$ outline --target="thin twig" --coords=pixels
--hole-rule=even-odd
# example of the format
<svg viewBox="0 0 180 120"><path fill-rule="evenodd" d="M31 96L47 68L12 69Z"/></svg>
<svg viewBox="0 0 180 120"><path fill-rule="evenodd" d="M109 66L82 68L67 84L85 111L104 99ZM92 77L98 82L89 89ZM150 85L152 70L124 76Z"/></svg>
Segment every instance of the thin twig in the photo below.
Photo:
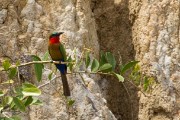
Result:
<svg viewBox="0 0 180 120"><path fill-rule="evenodd" d="M33 62L24 63L20 65L15 66L17 65L12 65L12 66L8 68L10 69L11 68L15 68L29 65L36 64L45 64L49 63L60 64L64 64L73 63L74 65L74 62L68 62L54 61L31 61ZM4 71L5 70L1 68L0 71Z"/></svg>
<svg viewBox="0 0 180 120"><path fill-rule="evenodd" d="M60 75L55 77L54 78L47 82L39 86L38 87L38 88L42 88L42 87L46 86L46 85L51 83L51 81L55 80L60 77L62 77Z"/></svg>
<svg viewBox="0 0 180 120"><path fill-rule="evenodd" d="M126 91L127 92L130 103L131 112L131 116L132 118L131 119L133 120L134 116L133 118L133 109L131 99L130 94L127 88L122 81L122 84Z"/></svg>
<svg viewBox="0 0 180 120"><path fill-rule="evenodd" d="M76 72L72 72L75 73L84 73L91 74L95 74L108 75L112 76L114 74L109 73L97 72L92 72L82 71L78 71ZM72 74L71 71L70 73L66 73L68 74Z"/></svg>
<svg viewBox="0 0 180 120"><path fill-rule="evenodd" d="M84 79L82 75L81 74L80 72L79 74L80 76L85 86L86 86L85 80Z"/></svg>
<svg viewBox="0 0 180 120"><path fill-rule="evenodd" d="M83 49L89 51L94 51L92 49L84 47Z"/></svg>
<svg viewBox="0 0 180 120"><path fill-rule="evenodd" d="M55 88L55 85L54 87L50 81L49 83L52 87L59 95L60 96L61 96L60 92ZM58 77L53 78L56 80Z"/></svg>
<svg viewBox="0 0 180 120"><path fill-rule="evenodd" d="M7 118L11 118L3 112L1 113Z"/></svg>
<svg viewBox="0 0 180 120"><path fill-rule="evenodd" d="M20 84L21 79L20 81L20 76L19 67L17 67L18 80Z"/></svg>
<svg viewBox="0 0 180 120"><path fill-rule="evenodd" d="M33 64L42 64L51 63L58 64L62 64L75 63L73 62L68 62L54 61L32 61L34 62L23 63L25 64L18 65L18 67L25 66ZM14 67L16 67L15 65Z"/></svg>
<svg viewBox="0 0 180 120"><path fill-rule="evenodd" d="M133 85L135 87L142 93L144 93L142 94L146 97L151 97L147 95L139 88L139 87L132 82L128 80L127 81Z"/></svg>

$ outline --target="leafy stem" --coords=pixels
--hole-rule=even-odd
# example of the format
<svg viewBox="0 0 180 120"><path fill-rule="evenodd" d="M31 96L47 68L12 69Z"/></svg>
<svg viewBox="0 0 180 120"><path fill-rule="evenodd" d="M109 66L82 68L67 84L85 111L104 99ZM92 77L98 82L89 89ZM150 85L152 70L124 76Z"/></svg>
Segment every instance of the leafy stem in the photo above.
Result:
<svg viewBox="0 0 180 120"><path fill-rule="evenodd" d="M35 61L19 64L21 65L13 65L9 66L9 68L7 70L13 68L21 67L34 64L47 64L51 63L58 64L69 64L69 63L73 64L76 62L67 62L55 61L49 60L51 61ZM6 71L6 69L5 70L2 66L0 69L0 71Z"/></svg>
<svg viewBox="0 0 180 120"><path fill-rule="evenodd" d="M112 76L118 79L120 83L121 82L124 82L124 75L127 71L131 71L129 75L130 80L126 80L138 89L144 96L148 97L143 90L145 91L150 90L151 87L150 87L153 82L153 78L147 77L148 76L143 76L140 71L140 67L138 64L139 61L131 61L124 65L117 65L117 63L113 54L109 52L101 52L100 57L99 59L92 58L92 56L90 56L93 51L91 49L85 48L84 49L84 50L80 55L78 58L75 50L73 56L68 56L67 60L65 62L48 60L48 55L50 55L46 52L42 60L38 56L32 55L32 59L33 61L25 63L21 63L21 65L18 61L16 64L11 64L9 60L6 60L2 61L2 67L0 67L0 71L6 71L4 72L8 74L8 79L7 81L3 81L0 85L3 86L0 90L0 112L3 113L5 109L6 111L6 106L10 106L8 108L13 111L19 110L17 111L25 112L27 107L31 105L42 105L41 101L36 97L40 95L41 95L41 90L39 89L51 83L51 81L55 80L61 76L56 76L54 71L52 69L48 76L49 80L49 81L41 85L37 86L35 84L29 83L26 82L21 84L17 84L21 80L19 71L20 67L31 65L34 65L34 69L37 81L40 82L42 81L43 70L46 70L44 64L67 64L68 69L69 67L69 72L66 73L69 74L74 75L79 74L85 86L85 81L82 75L83 74L96 74L101 75ZM128 95L130 99L130 95L124 83L122 83L126 90L128 94ZM68 102L70 106L71 105L76 101L72 100ZM18 82L14 82L15 78L16 77L18 78ZM8 90L5 86L5 85L9 85L10 87ZM11 118L13 116L9 116L3 115L7 118ZM121 66L118 69L117 66ZM54 74L55 76L53 77L52 77ZM119 70L118 72L116 71Z"/></svg>

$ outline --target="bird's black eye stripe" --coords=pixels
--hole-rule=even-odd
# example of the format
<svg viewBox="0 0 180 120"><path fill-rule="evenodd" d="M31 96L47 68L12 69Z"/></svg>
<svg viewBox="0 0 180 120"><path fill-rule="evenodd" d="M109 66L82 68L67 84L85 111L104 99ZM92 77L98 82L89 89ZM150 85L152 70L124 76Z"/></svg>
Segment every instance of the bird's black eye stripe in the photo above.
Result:
<svg viewBox="0 0 180 120"><path fill-rule="evenodd" d="M50 35L49 39L58 35L58 33L54 33Z"/></svg>

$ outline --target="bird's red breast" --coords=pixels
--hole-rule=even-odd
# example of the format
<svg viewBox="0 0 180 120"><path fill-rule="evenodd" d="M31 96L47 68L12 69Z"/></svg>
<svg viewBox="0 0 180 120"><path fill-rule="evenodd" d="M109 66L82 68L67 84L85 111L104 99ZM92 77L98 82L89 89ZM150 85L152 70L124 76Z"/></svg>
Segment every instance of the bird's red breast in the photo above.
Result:
<svg viewBox="0 0 180 120"><path fill-rule="evenodd" d="M57 61L62 59L63 57L60 50L60 44L61 44L59 40L59 36L54 36L56 37L53 37L49 39L49 43L48 47L49 53L52 59L53 60L57 60Z"/></svg>
<svg viewBox="0 0 180 120"><path fill-rule="evenodd" d="M56 44L60 42L59 39L59 37L52 37L51 39L50 37L49 44Z"/></svg>

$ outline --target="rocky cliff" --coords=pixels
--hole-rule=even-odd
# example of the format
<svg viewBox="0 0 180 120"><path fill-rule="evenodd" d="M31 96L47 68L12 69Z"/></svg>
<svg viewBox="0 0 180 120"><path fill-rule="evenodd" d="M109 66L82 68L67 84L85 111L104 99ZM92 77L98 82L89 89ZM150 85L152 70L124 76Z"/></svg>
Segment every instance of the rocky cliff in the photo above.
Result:
<svg viewBox="0 0 180 120"><path fill-rule="evenodd" d="M114 53L116 60L120 63L126 63L131 60L140 60L141 70L144 75L153 76L157 82L153 87L152 93L147 97L143 96L134 86L126 82L123 85L113 78L102 76L93 76L83 75L87 86L86 88L79 77L69 75L70 88L72 92L72 98L76 101L73 107L67 106L65 98L60 94L62 83L58 81L42 88L43 94L41 98L44 102L43 107L32 107L25 116L25 119L34 120L89 120L113 120L117 119L122 120L179 120L180 112L179 93L180 89L179 85L180 75L180 43L179 39L180 11L180 2L177 0L162 0L158 1L150 0L0 0L0 59L9 58L14 62L22 56L29 54L36 54L42 56L47 50L48 37L51 32L56 31L61 31L66 32L64 36L65 40L66 48L70 55L75 48L78 56L82 51L84 46L93 49L94 57L98 57L100 50L110 51ZM48 70L44 72L43 82L47 79ZM128 88L130 98L129 98L124 85ZM0 79L3 80L3 74Z"/></svg>

